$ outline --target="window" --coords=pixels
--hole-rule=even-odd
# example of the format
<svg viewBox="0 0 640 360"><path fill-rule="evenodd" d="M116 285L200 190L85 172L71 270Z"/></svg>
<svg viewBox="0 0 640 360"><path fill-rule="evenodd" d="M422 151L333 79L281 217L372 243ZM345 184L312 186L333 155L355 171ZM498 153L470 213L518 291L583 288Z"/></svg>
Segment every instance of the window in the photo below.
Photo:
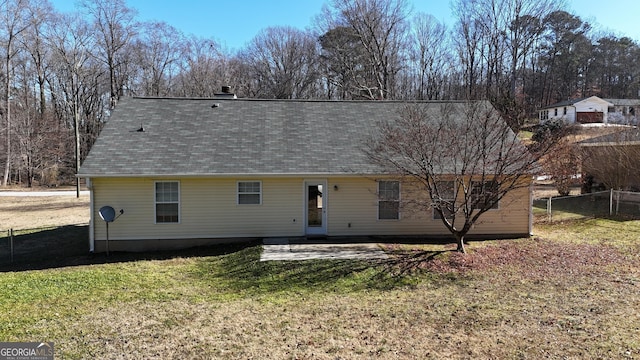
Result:
<svg viewBox="0 0 640 360"><path fill-rule="evenodd" d="M240 205L248 205L252 204L257 205L261 204L261 181L239 181L238 184L238 192L237 203Z"/></svg>
<svg viewBox="0 0 640 360"><path fill-rule="evenodd" d="M549 117L549 110L542 110L540 113L540 120L547 120Z"/></svg>
<svg viewBox="0 0 640 360"><path fill-rule="evenodd" d="M567 113L567 107L564 107L563 114L566 115Z"/></svg>
<svg viewBox="0 0 640 360"><path fill-rule="evenodd" d="M179 182L175 181L167 181L165 182L155 182L155 203L156 223L179 223Z"/></svg>
<svg viewBox="0 0 640 360"><path fill-rule="evenodd" d="M481 182L473 181L471 184L471 199L475 205L474 208L477 209L483 208L487 206L497 194L499 184L493 181ZM497 201L489 208L494 209L498 209L498 203Z"/></svg>
<svg viewBox="0 0 640 360"><path fill-rule="evenodd" d="M437 181L436 184L436 188L438 193L440 197L432 199L432 201L435 206L439 206L446 218L450 216L454 210L455 200L455 185L454 181ZM438 211L434 207L433 216L434 219L442 219L442 217Z"/></svg>
<svg viewBox="0 0 640 360"><path fill-rule="evenodd" d="M399 219L400 186L399 181L398 181L378 181L378 219L381 220L388 219L395 220Z"/></svg>
<svg viewBox="0 0 640 360"><path fill-rule="evenodd" d="M558 114L558 110L556 107L554 110L554 116L557 116Z"/></svg>

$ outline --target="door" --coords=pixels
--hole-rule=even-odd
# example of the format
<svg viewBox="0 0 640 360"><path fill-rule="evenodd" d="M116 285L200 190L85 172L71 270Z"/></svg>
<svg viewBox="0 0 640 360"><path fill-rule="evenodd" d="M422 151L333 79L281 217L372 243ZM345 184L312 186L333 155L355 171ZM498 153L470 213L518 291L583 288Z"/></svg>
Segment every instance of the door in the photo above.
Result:
<svg viewBox="0 0 640 360"><path fill-rule="evenodd" d="M326 235L327 204L327 191L326 180L307 180L305 183L305 233L308 235Z"/></svg>

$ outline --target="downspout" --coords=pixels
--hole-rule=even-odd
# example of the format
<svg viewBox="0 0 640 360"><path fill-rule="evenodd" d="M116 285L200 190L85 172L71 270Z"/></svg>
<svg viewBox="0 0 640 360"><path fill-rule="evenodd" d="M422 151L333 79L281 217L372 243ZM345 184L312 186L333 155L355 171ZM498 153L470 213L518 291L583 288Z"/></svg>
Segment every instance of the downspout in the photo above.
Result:
<svg viewBox="0 0 640 360"><path fill-rule="evenodd" d="M94 226L95 228L94 221L94 193L91 178L86 178L86 185L90 192L90 212L89 235L89 249L90 253L93 253L95 249L95 238L94 233L95 235Z"/></svg>

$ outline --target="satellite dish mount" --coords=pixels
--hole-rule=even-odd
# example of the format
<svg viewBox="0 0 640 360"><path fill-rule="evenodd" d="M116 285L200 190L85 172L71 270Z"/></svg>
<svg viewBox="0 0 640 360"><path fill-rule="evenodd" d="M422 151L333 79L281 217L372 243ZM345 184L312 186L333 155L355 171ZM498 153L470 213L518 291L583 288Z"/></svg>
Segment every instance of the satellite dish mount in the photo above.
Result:
<svg viewBox="0 0 640 360"><path fill-rule="evenodd" d="M125 212L122 208L119 212L119 215L116 216L116 212L114 208L110 206L104 206L99 209L99 214L101 218L105 221L106 227L106 253L109 257L109 223L113 222Z"/></svg>

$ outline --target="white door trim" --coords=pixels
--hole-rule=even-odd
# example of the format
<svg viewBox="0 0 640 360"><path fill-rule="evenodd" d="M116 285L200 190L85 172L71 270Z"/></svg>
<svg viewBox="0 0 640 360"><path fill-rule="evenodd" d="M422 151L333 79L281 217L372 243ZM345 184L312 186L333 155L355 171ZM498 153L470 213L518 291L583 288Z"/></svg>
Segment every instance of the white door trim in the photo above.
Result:
<svg viewBox="0 0 640 360"><path fill-rule="evenodd" d="M305 233L307 235L327 235L327 222L328 198L327 179L306 179L303 183L303 213ZM321 203L318 208L320 224L310 225L310 205L309 192L309 186L321 186Z"/></svg>

